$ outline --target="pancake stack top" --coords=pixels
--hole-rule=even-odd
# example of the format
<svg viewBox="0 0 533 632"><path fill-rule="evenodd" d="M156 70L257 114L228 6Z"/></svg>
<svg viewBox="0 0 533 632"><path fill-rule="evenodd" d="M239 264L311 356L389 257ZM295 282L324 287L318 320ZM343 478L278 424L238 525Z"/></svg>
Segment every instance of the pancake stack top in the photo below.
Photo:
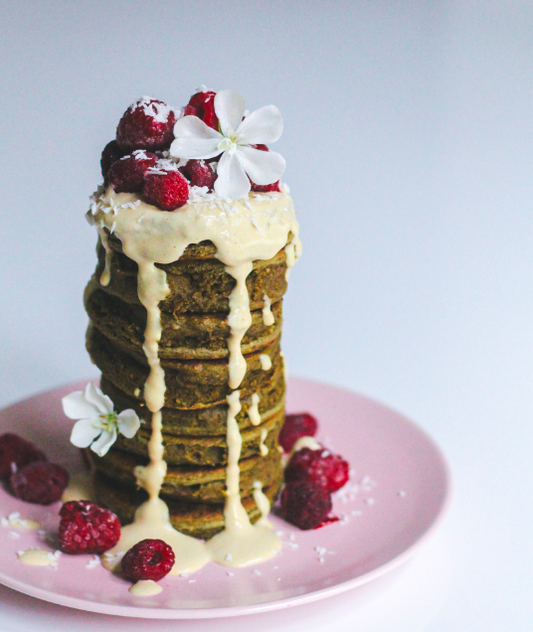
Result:
<svg viewBox="0 0 533 632"><path fill-rule="evenodd" d="M134 409L142 425L132 439L121 436L106 454L90 452L95 469L95 485L99 501L115 511L124 523L131 522L107 560L111 568L123 552L140 539L158 537L168 542L176 552L175 573L195 570L210 559L226 565L241 566L269 558L281 546L266 517L281 484L282 472L277 436L284 417L285 379L280 343L283 298L290 268L299 255L298 223L287 187L278 185L285 161L265 145L278 139L282 130L281 115L273 105L247 114L243 98L228 89L215 94L202 88L178 115L164 103L145 97L129 107L117 127L117 139L105 148L102 159L105 183L97 192L87 218L99 230L98 265L84 296L90 322L87 334L88 353L102 372L101 388L119 411Z"/></svg>

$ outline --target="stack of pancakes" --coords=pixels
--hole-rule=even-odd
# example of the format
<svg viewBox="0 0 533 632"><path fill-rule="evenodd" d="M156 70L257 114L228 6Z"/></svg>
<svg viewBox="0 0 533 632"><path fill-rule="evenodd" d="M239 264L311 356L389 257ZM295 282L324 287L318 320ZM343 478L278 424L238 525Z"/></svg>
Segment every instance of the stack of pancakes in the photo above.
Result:
<svg viewBox="0 0 533 632"><path fill-rule="evenodd" d="M166 272L169 295L160 303L162 332L158 355L165 373L166 390L162 418L167 473L160 495L168 505L173 526L185 534L207 539L223 528L227 456L226 427L228 407L226 397L230 394L227 344L230 332L227 320L229 309L228 298L236 283L216 256L216 249L209 241L188 247L178 261L158 266ZM133 408L143 422L134 439L119 438L107 454L101 458L88 451L95 467L95 486L98 501L115 512L124 523L131 522L136 509L147 497L146 492L136 486L134 467L148 463L148 443L151 432L151 414L143 400L143 390L149 367L143 349L146 313L137 296L137 264L123 254L120 241L110 234L107 241L113 255L107 259L111 282L105 287L100 282L106 258L102 243L98 245L98 265L85 293L85 304L90 320L87 336L87 346L92 359L102 372L101 389L113 400L116 411ZM242 409L237 417L242 439L240 486L242 502L253 522L261 516L252 495L254 482L259 481L270 500L274 499L281 485L282 470L277 438L284 416L285 385L280 343L282 316L282 297L286 290L286 254L283 249L268 261L256 261L247 281L252 322L240 346L247 362L247 371L240 387ZM266 296L270 301L275 324L265 325L263 312ZM253 425L253 397L256 393L261 424Z"/></svg>

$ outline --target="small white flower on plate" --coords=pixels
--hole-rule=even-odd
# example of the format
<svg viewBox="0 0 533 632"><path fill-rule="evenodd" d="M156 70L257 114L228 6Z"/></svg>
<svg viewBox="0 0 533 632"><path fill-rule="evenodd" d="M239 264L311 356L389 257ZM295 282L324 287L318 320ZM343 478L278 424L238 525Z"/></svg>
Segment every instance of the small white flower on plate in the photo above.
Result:
<svg viewBox="0 0 533 632"><path fill-rule="evenodd" d="M63 411L68 418L78 420L74 425L70 439L71 443L77 447L84 448L91 446L92 450L101 457L105 455L116 440L119 432L128 438L133 438L140 426L140 421L136 413L131 409L125 410L118 414L114 410L113 401L92 383L88 383L85 392L77 391L62 398Z"/></svg>
<svg viewBox="0 0 533 632"><path fill-rule="evenodd" d="M221 155L217 169L218 177L214 185L215 191L219 197L232 201L237 200L247 195L251 189L250 180L259 185L269 185L279 180L285 168L285 160L279 153L255 149L250 145L271 143L279 139L283 130L283 123L280 111L273 105L264 106L250 113L243 119L246 105L243 97L231 90L224 90L217 93L214 100L214 108L220 124L220 132L208 126L199 118L193 115L184 116L175 123L174 132L176 138L171 145L170 152L172 156L182 159L208 159Z"/></svg>

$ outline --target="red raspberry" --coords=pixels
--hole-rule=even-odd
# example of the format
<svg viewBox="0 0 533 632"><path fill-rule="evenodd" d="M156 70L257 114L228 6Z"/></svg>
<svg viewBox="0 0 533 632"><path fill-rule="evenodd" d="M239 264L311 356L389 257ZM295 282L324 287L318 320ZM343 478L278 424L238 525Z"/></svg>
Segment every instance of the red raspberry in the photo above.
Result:
<svg viewBox="0 0 533 632"><path fill-rule="evenodd" d="M71 554L81 554L85 553L100 554L110 549L117 544L121 533L121 525L116 515L110 511L88 501L71 501L64 504L59 513L60 517L59 532L60 548L63 552Z"/></svg>
<svg viewBox="0 0 533 632"><path fill-rule="evenodd" d="M136 150L130 155L115 161L107 173L106 184L111 184L116 193L126 192L133 193L142 191L144 183L144 173L157 162L157 157L154 153L146 152L143 150Z"/></svg>
<svg viewBox="0 0 533 632"><path fill-rule="evenodd" d="M315 436L318 429L318 423L315 417L308 413L299 413L297 414L289 414L285 415L285 420L278 437L278 441L284 451L288 453L293 449L294 445L298 439L304 436Z"/></svg>
<svg viewBox="0 0 533 632"><path fill-rule="evenodd" d="M289 522L304 530L314 529L322 525L332 508L332 503L330 493L319 484L309 481L297 481L286 485L281 494L281 507L284 518Z"/></svg>
<svg viewBox="0 0 533 632"><path fill-rule="evenodd" d="M162 160L156 163L145 175L143 194L145 201L156 206L162 210L171 211L176 209L186 204L189 196L189 185L184 175L174 168L171 162ZM170 165L165 165L166 162L170 163Z"/></svg>
<svg viewBox="0 0 533 632"><path fill-rule="evenodd" d="M0 436L0 479L6 479L10 476L12 471L11 464L15 464L18 469L34 461L47 461L46 455L33 444L13 433L5 433Z"/></svg>
<svg viewBox="0 0 533 632"><path fill-rule="evenodd" d="M168 574L174 565L175 561L175 556L171 547L163 541L159 539L145 539L134 546L123 556L121 563L122 571L125 577L131 581L148 580L158 581Z"/></svg>
<svg viewBox="0 0 533 632"><path fill-rule="evenodd" d="M308 448L303 448L293 454L285 470L285 481L288 482L307 480L319 484L329 492L333 492L341 488L348 481L349 475L349 464L339 455L332 454L329 450L324 449L318 450L312 450Z"/></svg>
<svg viewBox="0 0 533 632"><path fill-rule="evenodd" d="M102 152L100 164L103 177L106 178L108 172L114 162L115 162L124 156L124 151L122 151L115 140L113 140L107 144Z"/></svg>
<svg viewBox="0 0 533 632"><path fill-rule="evenodd" d="M255 192L280 192L280 182L278 181L274 183L266 185L260 185L256 184L251 181L251 190ZM250 147L263 151L269 151L269 148L264 144L255 144Z"/></svg>
<svg viewBox="0 0 533 632"><path fill-rule="evenodd" d="M280 186L280 182L279 180L274 183L266 185L258 185L252 182L251 185L251 190L254 192L281 192Z"/></svg>
<svg viewBox="0 0 533 632"><path fill-rule="evenodd" d="M219 121L214 109L214 100L216 93L212 91L207 91L205 92L198 92L192 96L188 104L184 109L184 115L196 115L209 126L218 131L219 125Z"/></svg>
<svg viewBox="0 0 533 632"><path fill-rule="evenodd" d="M218 176L213 170L212 167L203 160L189 160L183 168L184 174L189 178L191 186L207 187L209 191L213 190L214 183Z"/></svg>
<svg viewBox="0 0 533 632"><path fill-rule="evenodd" d="M116 140L120 148L126 152L130 152L136 149L145 149L149 150L164 149L168 148L174 139L173 129L176 119L174 112L168 105L161 101L147 97L142 97L130 106L123 115L118 125L117 130Z"/></svg>
<svg viewBox="0 0 533 632"><path fill-rule="evenodd" d="M10 478L10 484L13 494L18 498L27 502L45 505L49 505L59 500L68 484L69 478L68 472L61 466L57 464L41 461L35 461L19 469L14 466L12 474Z"/></svg>

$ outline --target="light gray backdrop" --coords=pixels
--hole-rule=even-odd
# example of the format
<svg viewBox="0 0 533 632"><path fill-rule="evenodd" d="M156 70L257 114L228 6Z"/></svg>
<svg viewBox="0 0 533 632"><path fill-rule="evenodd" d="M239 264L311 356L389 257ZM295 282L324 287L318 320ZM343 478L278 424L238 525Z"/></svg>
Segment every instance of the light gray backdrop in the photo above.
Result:
<svg viewBox="0 0 533 632"><path fill-rule="evenodd" d="M144 93L181 106L201 82L215 89L232 87L244 95L251 109L272 102L284 112L285 133L276 147L287 159L287 177L301 221L304 255L292 274L285 310L284 346L291 373L337 384L381 400L413 418L439 442L450 460L455 480L455 499L449 518L431 546L410 567L378 586L288 612L217 624L195 624L195 630L300 629L375 630L529 630L532 619L532 363L533 330L532 267L533 5L529 2L426 1L413 2L195 1L183 2L0 2L1 195L0 200L0 405L94 373L84 349L83 288L94 266L95 235L83 219L90 193L100 181L99 157L126 106ZM21 630L38 613L41 630L71 629L70 612L1 590L3 629ZM111 630L117 620L93 615L77 628ZM123 620L121 630L141 630L139 622ZM171 629L170 623L153 624L154 629Z"/></svg>

